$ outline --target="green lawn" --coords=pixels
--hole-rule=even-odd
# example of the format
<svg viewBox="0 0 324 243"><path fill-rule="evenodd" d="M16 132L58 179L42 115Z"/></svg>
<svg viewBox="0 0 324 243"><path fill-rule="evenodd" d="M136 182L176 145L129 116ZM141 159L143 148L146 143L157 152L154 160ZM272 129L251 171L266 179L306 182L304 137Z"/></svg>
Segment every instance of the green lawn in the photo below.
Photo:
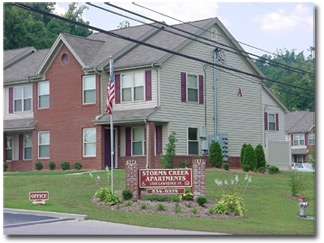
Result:
<svg viewBox="0 0 324 243"><path fill-rule="evenodd" d="M40 171L38 172L4 173L4 199L3 204L5 208L12 208L82 214L88 215L90 219L150 227L227 233L235 235L303 235L316 236L315 220L298 218L299 209L298 201L287 197L291 194L288 182L290 172L282 172L277 175L259 174L249 173L252 177L252 182L247 185L244 197L248 217L240 219L219 219L152 215L108 210L99 208L93 205L90 200L99 186L95 178L99 175L102 182L110 187L106 171L93 172L93 179L87 172L82 174L78 171ZM221 196L220 187L215 184L215 179L230 180L238 174L242 184L246 172L234 172L216 169L206 169L206 195L208 201L214 201ZM305 173L307 187L300 195L305 196L309 204L306 210L306 216L315 216L316 201L315 188L315 173ZM29 201L29 191L49 191L49 199L45 205L38 206ZM117 169L114 172L114 191L122 191L125 187L125 170Z"/></svg>

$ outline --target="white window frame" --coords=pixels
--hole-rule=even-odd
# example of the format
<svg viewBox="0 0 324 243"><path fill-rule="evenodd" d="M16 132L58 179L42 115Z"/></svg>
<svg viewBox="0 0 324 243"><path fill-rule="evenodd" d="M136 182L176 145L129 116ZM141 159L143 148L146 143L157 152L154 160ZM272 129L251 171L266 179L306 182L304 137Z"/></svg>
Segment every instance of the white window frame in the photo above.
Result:
<svg viewBox="0 0 324 243"><path fill-rule="evenodd" d="M85 104L95 104L96 102L96 76L94 75L87 75L82 77L82 103ZM88 101L84 100L86 99L86 93L89 92L94 92L94 100ZM85 87L88 86L90 87Z"/></svg>
<svg viewBox="0 0 324 243"><path fill-rule="evenodd" d="M293 146L304 146L305 144L305 134L293 134ZM294 142L297 141L297 143ZM300 142L303 141L303 143Z"/></svg>
<svg viewBox="0 0 324 243"><path fill-rule="evenodd" d="M138 71L136 72L129 72L121 74L121 100L123 103L130 102L145 101L145 76L144 71ZM142 97L140 97L136 98L136 90L141 88L142 92ZM130 80L126 85L126 80L123 78L127 76L131 77L130 78ZM126 94L125 94L127 91L130 92L130 98L126 99Z"/></svg>
<svg viewBox="0 0 324 243"><path fill-rule="evenodd" d="M38 82L38 108L41 109L45 109L50 107L50 92L49 81L40 81L42 82ZM48 106L44 105L40 105L42 104L41 99L45 97L48 97ZM42 90L40 86L42 85L46 85L45 90L45 91Z"/></svg>
<svg viewBox="0 0 324 243"><path fill-rule="evenodd" d="M42 131L38 132L38 158L41 159L46 159L50 158L50 132L48 131ZM43 156L42 158L41 153L41 149L42 147L46 148L47 146L48 150L48 156ZM41 141L41 137L43 134L46 135L48 135L48 142L44 141L44 142Z"/></svg>
<svg viewBox="0 0 324 243"><path fill-rule="evenodd" d="M26 160L32 160L32 134L30 133L26 134L23 134L23 159ZM31 150L31 154L30 152L31 157L30 158L26 158L26 153L27 155L26 150L29 149ZM27 140L28 136L30 140Z"/></svg>
<svg viewBox="0 0 324 243"><path fill-rule="evenodd" d="M187 130L187 151L188 155L199 155L199 129L196 127L188 127ZM194 143L197 144L197 153L192 153L190 150L190 143ZM190 131L191 129L195 129L196 131L196 138L194 139L192 139L190 135Z"/></svg>
<svg viewBox="0 0 324 243"><path fill-rule="evenodd" d="M92 128L83 128L83 157L96 157L96 128L94 127ZM89 151L93 151L91 153L87 152ZM91 146L88 150L87 146L88 147ZM91 132L94 134L89 134ZM87 135L91 135L89 136L87 138Z"/></svg>
<svg viewBox="0 0 324 243"><path fill-rule="evenodd" d="M11 161L13 160L14 152L14 140L13 136L7 136L6 139L6 156L5 154L6 161ZM11 159L8 159L7 156L7 151L11 151ZM9 142L10 140L10 144Z"/></svg>
<svg viewBox="0 0 324 243"><path fill-rule="evenodd" d="M198 103L199 101L199 75L193 74L187 74L187 102L191 102ZM193 86L191 87L189 86L190 82L190 77L195 77L196 80L195 85L197 86ZM196 100L192 99L192 95L189 94L193 92L195 92L196 94ZM192 92L190 92L191 90ZM193 100L190 100L191 99Z"/></svg>
<svg viewBox="0 0 324 243"><path fill-rule="evenodd" d="M15 113L24 112L28 112L33 110L33 103L32 96L33 98L32 91L33 93L32 86L30 85L27 85L23 86L18 86L14 87L13 92L13 109ZM15 102L20 100L21 102L21 110L17 110L16 104L17 103ZM26 109L25 106L25 102L26 104L27 100L30 100L30 109ZM29 88L30 90L30 97L26 95L26 88ZM17 89L21 89L21 96L19 97L15 97L19 94L17 94Z"/></svg>
<svg viewBox="0 0 324 243"><path fill-rule="evenodd" d="M268 130L271 131L276 131L276 114L273 113L269 113L268 116Z"/></svg>
<svg viewBox="0 0 324 243"><path fill-rule="evenodd" d="M145 132L144 127L132 127L132 148L131 146L132 152L132 156L142 156L146 154L146 142L145 137L146 137L144 133ZM136 144L140 144L141 152L139 153L135 153L135 151L134 147ZM135 138L135 134L137 130L139 135L140 133L140 137Z"/></svg>
<svg viewBox="0 0 324 243"><path fill-rule="evenodd" d="M315 133L309 133L308 136L308 145L315 145L315 141L316 141L315 137Z"/></svg>

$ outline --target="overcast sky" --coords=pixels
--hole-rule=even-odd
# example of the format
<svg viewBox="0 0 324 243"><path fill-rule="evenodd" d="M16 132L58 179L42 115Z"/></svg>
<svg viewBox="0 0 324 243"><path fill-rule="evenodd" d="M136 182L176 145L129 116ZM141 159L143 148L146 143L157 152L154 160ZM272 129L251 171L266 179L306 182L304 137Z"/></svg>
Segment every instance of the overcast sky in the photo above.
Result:
<svg viewBox="0 0 324 243"><path fill-rule="evenodd" d="M153 1L137 0L132 1L112 1L110 3L159 21L164 21L168 24L176 24L180 21L192 21L216 17L217 16L237 41L241 42L242 47L247 51L259 55L281 52L281 50L294 50L296 54L302 51L306 57L311 53L307 50L312 46L315 46L315 9L319 6L314 2L233 2L231 3L201 0L199 1L182 1L177 0L161 2L157 0ZM131 26L137 25L141 23L104 11L92 6L88 5L84 2L79 2L77 6L86 5L89 9L84 10L83 19L89 21L90 25L107 30L116 29L120 23L127 20ZM99 2L90 2L97 5L147 23L151 22L117 9ZM64 2L57 2L56 10L58 14L64 14L67 10L70 2L62 1ZM145 8L156 11L169 17L158 14Z"/></svg>

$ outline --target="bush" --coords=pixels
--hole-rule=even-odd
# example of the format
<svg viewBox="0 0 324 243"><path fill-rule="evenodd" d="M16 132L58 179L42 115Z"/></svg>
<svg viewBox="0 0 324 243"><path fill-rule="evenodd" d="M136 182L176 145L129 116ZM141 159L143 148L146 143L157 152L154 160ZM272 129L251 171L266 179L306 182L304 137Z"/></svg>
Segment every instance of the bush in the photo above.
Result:
<svg viewBox="0 0 324 243"><path fill-rule="evenodd" d="M35 169L39 171L42 170L43 166L43 164L42 163L38 161L39 162L35 162Z"/></svg>
<svg viewBox="0 0 324 243"><path fill-rule="evenodd" d="M82 164L79 162L75 162L73 166L74 169L79 170L82 168Z"/></svg>
<svg viewBox="0 0 324 243"><path fill-rule="evenodd" d="M51 161L52 162L49 162L48 166L49 164L49 169L52 170L53 170L57 167L56 166L55 162Z"/></svg>
<svg viewBox="0 0 324 243"><path fill-rule="evenodd" d="M257 168L264 167L266 166L266 163L265 156L263 148L261 144L260 144L256 146L255 151L257 164Z"/></svg>
<svg viewBox="0 0 324 243"><path fill-rule="evenodd" d="M169 135L168 140L168 144L166 144L165 151L166 151L165 155L161 155L160 160L163 169L172 169L173 167L173 161L174 157L176 154L176 144L177 140L175 136L176 134L177 133L173 132Z"/></svg>
<svg viewBox="0 0 324 243"><path fill-rule="evenodd" d="M133 194L131 190L130 189L126 189L122 191L122 196L123 200L129 200L133 198Z"/></svg>
<svg viewBox="0 0 324 243"><path fill-rule="evenodd" d="M250 169L250 165L246 164L245 163L242 167L242 168L244 172L248 172Z"/></svg>
<svg viewBox="0 0 324 243"><path fill-rule="evenodd" d="M185 193L180 195L179 194L179 199L182 200L187 200L185 201L192 200L193 200L193 194L191 192L190 188L186 188L185 191Z"/></svg>
<svg viewBox="0 0 324 243"><path fill-rule="evenodd" d="M279 173L279 168L275 166L270 166L268 169L269 174L275 174Z"/></svg>
<svg viewBox="0 0 324 243"><path fill-rule="evenodd" d="M246 210L243 198L234 193L235 194L227 194L223 195L219 201L216 204L214 208L214 211L215 213L224 214L234 213L234 215L239 216L245 216L246 214Z"/></svg>
<svg viewBox="0 0 324 243"><path fill-rule="evenodd" d="M257 168L257 164L255 151L252 145L251 144L247 144L244 151L243 161L243 165L249 165L249 169L252 171L253 171Z"/></svg>
<svg viewBox="0 0 324 243"><path fill-rule="evenodd" d="M102 187L102 188L95 192L95 197L100 199L100 200L105 202L108 206L114 205L121 202L121 199L114 193L112 193L111 189L110 189L106 187Z"/></svg>
<svg viewBox="0 0 324 243"><path fill-rule="evenodd" d="M190 163L187 161L182 161L184 162L180 162L179 167L181 168L185 168L190 166Z"/></svg>
<svg viewBox="0 0 324 243"><path fill-rule="evenodd" d="M70 169L70 163L68 162L63 162L60 164L60 168L63 170L67 170Z"/></svg>
<svg viewBox="0 0 324 243"><path fill-rule="evenodd" d="M4 162L3 167L3 171L7 171L8 165L6 162Z"/></svg>
<svg viewBox="0 0 324 243"><path fill-rule="evenodd" d="M243 144L241 149L240 156L240 164L242 168L244 164L244 162L243 162L245 147L246 149L247 144Z"/></svg>
<svg viewBox="0 0 324 243"><path fill-rule="evenodd" d="M230 167L230 164L228 163L224 163L223 168L228 171Z"/></svg>
<svg viewBox="0 0 324 243"><path fill-rule="evenodd" d="M266 170L266 168L264 167L260 167L256 170L258 170L258 172L264 174Z"/></svg>
<svg viewBox="0 0 324 243"><path fill-rule="evenodd" d="M290 172L289 177L289 185L291 190L291 194L292 196L296 196L298 192L300 192L304 190L306 185L305 182L305 174L301 172L295 171L294 170Z"/></svg>
<svg viewBox="0 0 324 243"><path fill-rule="evenodd" d="M209 161L212 167L221 168L223 164L223 158L221 146L219 142L212 142L209 149Z"/></svg>
<svg viewBox="0 0 324 243"><path fill-rule="evenodd" d="M196 202L197 202L199 206L205 206L203 205L207 202L207 198L204 196L199 196L196 198Z"/></svg>

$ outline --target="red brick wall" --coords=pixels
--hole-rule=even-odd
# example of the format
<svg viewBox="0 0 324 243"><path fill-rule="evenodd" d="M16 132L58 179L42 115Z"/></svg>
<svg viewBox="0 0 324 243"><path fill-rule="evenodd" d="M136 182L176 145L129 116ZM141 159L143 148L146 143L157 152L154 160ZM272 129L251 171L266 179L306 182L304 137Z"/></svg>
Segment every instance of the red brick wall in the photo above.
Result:
<svg viewBox="0 0 324 243"><path fill-rule="evenodd" d="M35 99L34 106L34 117L37 127L33 134L33 150L37 152L33 154L33 161L41 161L44 165L44 169L48 169L48 162L52 161L56 163L56 168L59 169L61 162L66 161L70 162L70 169L74 162L80 162L83 168L102 169L101 157L102 153L101 145L102 137L101 128L97 127L97 156L90 158L83 158L83 128L95 127L93 121L96 115L100 114L100 89L99 76L97 76L96 88L97 94L96 93L97 100L96 104L82 105L82 77L84 74L79 63L73 56L64 45L56 56L46 72L46 78L50 83L50 109L37 109L37 99ZM38 131L50 131L50 158L45 160L38 159ZM63 53L69 54L69 63L64 65L61 61L61 57ZM37 83L35 83L33 93L37 98Z"/></svg>

